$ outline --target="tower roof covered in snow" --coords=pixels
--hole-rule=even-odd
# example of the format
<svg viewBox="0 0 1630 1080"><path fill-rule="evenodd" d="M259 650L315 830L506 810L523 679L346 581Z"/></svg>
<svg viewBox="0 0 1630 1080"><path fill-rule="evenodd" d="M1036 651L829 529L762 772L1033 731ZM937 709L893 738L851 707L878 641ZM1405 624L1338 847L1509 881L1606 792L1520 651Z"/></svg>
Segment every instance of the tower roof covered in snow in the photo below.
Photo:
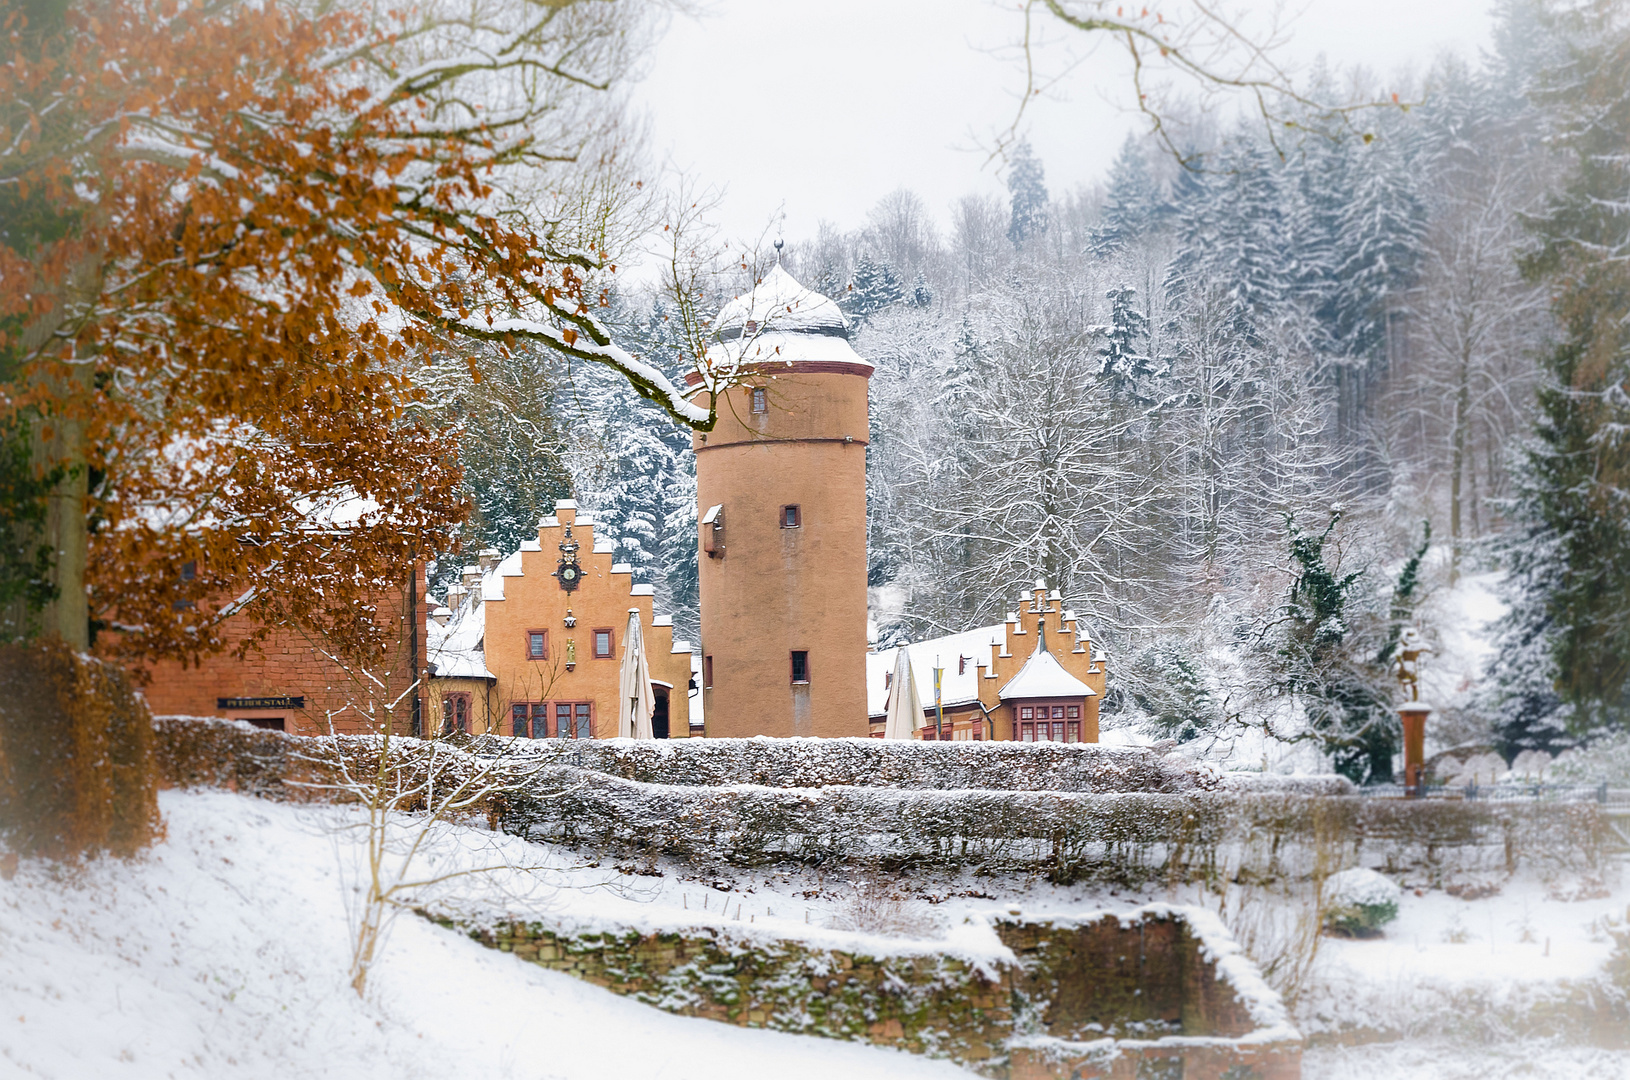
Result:
<svg viewBox="0 0 1630 1080"><path fill-rule="evenodd" d="M838 305L829 298L801 284L777 264L746 293L737 297L722 307L716 320L716 328L721 338L732 339L762 331L823 335L847 338L848 323Z"/></svg>
<svg viewBox="0 0 1630 1080"><path fill-rule="evenodd" d="M848 342L848 321L833 300L801 284L777 264L746 293L723 305L714 325L718 340L708 348L707 365L716 374L755 372L774 374L777 370L850 374L869 378L875 367L856 353ZM686 379L693 386L703 381L700 372L691 372Z"/></svg>

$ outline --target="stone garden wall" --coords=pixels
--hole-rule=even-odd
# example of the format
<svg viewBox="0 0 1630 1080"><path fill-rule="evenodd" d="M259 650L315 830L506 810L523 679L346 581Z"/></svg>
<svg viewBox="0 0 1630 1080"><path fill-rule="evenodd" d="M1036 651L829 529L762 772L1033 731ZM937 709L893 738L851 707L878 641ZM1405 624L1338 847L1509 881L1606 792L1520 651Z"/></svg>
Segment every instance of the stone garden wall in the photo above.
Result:
<svg viewBox="0 0 1630 1080"><path fill-rule="evenodd" d="M939 951L933 942L882 942L874 954L808 942L739 934L717 925L650 930L568 930L536 922L473 926L436 918L488 946L672 1012L745 1026L868 1042L952 1060L996 1078L1128 1078L1170 1074L1190 1080L1289 1080L1299 1076L1300 1036L1288 1024L1281 1004L1210 916L1190 909L1153 905L1131 912L1063 920L1000 919L990 925L1000 946L991 956L969 957Z"/></svg>

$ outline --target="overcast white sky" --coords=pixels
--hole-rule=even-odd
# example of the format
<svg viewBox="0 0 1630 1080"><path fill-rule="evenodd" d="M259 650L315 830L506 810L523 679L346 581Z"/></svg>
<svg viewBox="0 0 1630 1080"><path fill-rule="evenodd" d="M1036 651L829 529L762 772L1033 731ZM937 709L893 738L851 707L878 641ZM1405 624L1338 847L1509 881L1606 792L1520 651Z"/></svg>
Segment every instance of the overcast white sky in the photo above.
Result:
<svg viewBox="0 0 1630 1080"><path fill-rule="evenodd" d="M1010 121L1022 75L1015 53L1000 48L1017 39L1021 28L1015 0L711 0L706 16L676 19L658 46L647 77L636 87L636 100L650 115L657 151L670 163L727 190L718 217L730 236L755 237L782 207L787 239L812 237L821 218L852 229L881 196L902 185L916 190L944 223L948 204L971 190L1005 193L999 177L973 145ZM1471 58L1490 41L1489 0L1307 0L1293 28L1292 60L1323 54L1337 68L1363 64L1386 81L1411 65L1421 68L1441 49L1453 49ZM1106 49L1077 69L1059 93L1036 104L1027 119L1028 132L1055 194L1102 176L1124 137L1141 122L1116 104L1127 84L1113 53Z"/></svg>

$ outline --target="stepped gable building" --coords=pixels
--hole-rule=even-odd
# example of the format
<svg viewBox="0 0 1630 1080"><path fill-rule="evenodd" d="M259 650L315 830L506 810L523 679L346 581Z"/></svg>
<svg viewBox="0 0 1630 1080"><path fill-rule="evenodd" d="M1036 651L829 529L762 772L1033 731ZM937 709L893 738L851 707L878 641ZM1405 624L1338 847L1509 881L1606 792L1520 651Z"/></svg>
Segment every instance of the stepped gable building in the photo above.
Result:
<svg viewBox="0 0 1630 1080"><path fill-rule="evenodd" d="M1038 581L1035 589L1019 596L1019 607L1001 624L906 645L919 695L925 706L923 725L917 733L921 739L1097 742L1099 705L1106 679L1104 654L1096 651L1074 612L1062 608L1062 596ZM871 734L882 737L898 648L867 655L867 695ZM940 669L939 710L935 704L935 668Z"/></svg>
<svg viewBox="0 0 1630 1080"><path fill-rule="evenodd" d="M654 613L653 586L633 583L630 565L614 563L612 542L595 538L593 516L578 513L575 501L559 501L554 515L540 521L537 538L501 560L496 550L483 551L480 563L465 567L462 582L449 588L445 605L434 610L427 626L427 712L442 733L458 731L536 738L612 738L618 734L619 677L631 609L638 612L656 700L653 729L657 738L689 736L688 688L691 674L691 645L673 641L672 617Z"/></svg>
<svg viewBox="0 0 1630 1080"><path fill-rule="evenodd" d="M751 291L722 308L717 321L719 339L706 355L710 371L730 377L731 387L720 395L716 428L694 436L700 529L699 576L704 708L707 736L865 736L866 725L866 503L867 385L874 368L849 346L846 317L830 299L804 287L777 265ZM705 406L709 391L697 389L696 400Z"/></svg>

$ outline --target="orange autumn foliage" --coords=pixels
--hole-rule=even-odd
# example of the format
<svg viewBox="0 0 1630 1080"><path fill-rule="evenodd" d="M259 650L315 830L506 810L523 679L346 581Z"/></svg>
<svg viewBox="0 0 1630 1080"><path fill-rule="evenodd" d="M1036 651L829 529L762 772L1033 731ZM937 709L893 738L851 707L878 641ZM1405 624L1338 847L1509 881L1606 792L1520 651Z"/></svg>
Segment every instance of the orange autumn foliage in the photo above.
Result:
<svg viewBox="0 0 1630 1080"><path fill-rule="evenodd" d="M92 618L119 630L117 649L129 657L194 659L223 647L225 618L243 610L257 627L240 647L251 648L281 624L318 632L345 650L381 649L374 603L384 584L401 585L415 559L445 548L465 510L457 491L456 433L434 423L415 375L427 356L469 335L504 344L513 337L496 320L531 306L605 344L584 281L599 256L554 250L549 234L503 208L494 178L526 157L525 139L465 117L452 124L425 89L427 78L378 67L390 33L342 10L311 13L287 4L179 4L163 0L97 0L73 8L63 36L36 48L15 15L0 88L0 189L45 208L62 227L38 245L0 244L0 349L19 359L3 404L13 414L78 425L91 481L88 588Z"/></svg>

